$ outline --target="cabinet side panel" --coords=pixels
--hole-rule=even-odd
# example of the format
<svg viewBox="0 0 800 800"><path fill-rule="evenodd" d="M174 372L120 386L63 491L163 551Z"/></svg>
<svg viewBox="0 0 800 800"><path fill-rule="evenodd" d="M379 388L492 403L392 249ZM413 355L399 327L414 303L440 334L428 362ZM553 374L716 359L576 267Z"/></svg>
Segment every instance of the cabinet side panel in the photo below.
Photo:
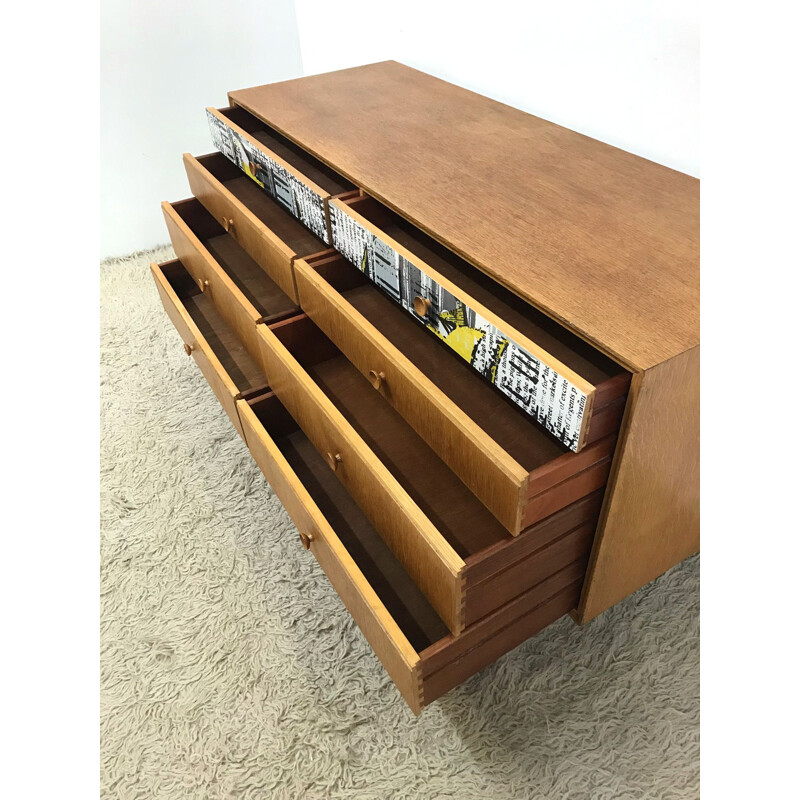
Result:
<svg viewBox="0 0 800 800"><path fill-rule="evenodd" d="M602 515L578 612L578 621L583 624L699 550L699 502L700 348L696 347L634 377L631 392L631 407L623 424L622 438L609 485L606 505Z"/></svg>

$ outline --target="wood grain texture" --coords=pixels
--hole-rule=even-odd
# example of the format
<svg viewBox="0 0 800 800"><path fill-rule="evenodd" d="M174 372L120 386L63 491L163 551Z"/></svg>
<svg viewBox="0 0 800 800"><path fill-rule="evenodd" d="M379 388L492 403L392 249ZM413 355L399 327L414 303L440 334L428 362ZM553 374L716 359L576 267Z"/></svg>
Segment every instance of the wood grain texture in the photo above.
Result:
<svg viewBox="0 0 800 800"><path fill-rule="evenodd" d="M341 462L335 473L434 607L451 632L458 634L463 628L463 561L331 402L268 326L259 325L256 329L261 340L265 371L275 393L322 455L340 454Z"/></svg>
<svg viewBox="0 0 800 800"><path fill-rule="evenodd" d="M385 374L378 391L404 418L512 534L519 533L522 496L527 490L527 471L505 452L426 376L364 318L307 263L301 259L294 264L301 305L304 310L366 378L372 370Z"/></svg>
<svg viewBox="0 0 800 800"><path fill-rule="evenodd" d="M419 674L419 657L402 632L314 502L304 485L299 481L279 449L246 401L240 399L237 404L250 451L273 489L300 531L311 535L310 549L320 564L351 615L413 712L417 715L421 709L421 696ZM303 555L298 543L298 558Z"/></svg>
<svg viewBox="0 0 800 800"><path fill-rule="evenodd" d="M695 179L392 61L230 92L230 99L266 122L520 296L633 371L644 370L699 344L699 182Z"/></svg>
<svg viewBox="0 0 800 800"><path fill-rule="evenodd" d="M220 228L218 237L208 235L216 232L213 228L198 230L189 225L184 217L196 214L198 208L204 210L196 199L176 203L162 203L162 209L171 241L176 254L203 292L209 296L221 314L253 356L258 358L259 348L255 329L257 323L272 311L276 317L298 311L296 303L282 292L250 257ZM229 269L238 268L238 283L234 281L214 254L224 257L227 253L230 260Z"/></svg>
<svg viewBox="0 0 800 800"><path fill-rule="evenodd" d="M236 399L239 395L239 391L208 344L167 279L160 265L152 263L151 270L161 301L168 316L176 328L184 343L192 348L191 355L239 434L244 438L244 434L236 406Z"/></svg>
<svg viewBox="0 0 800 800"><path fill-rule="evenodd" d="M700 348L696 347L646 372L634 376L622 437L618 449L585 586L578 611L579 622L586 622L695 552L699 549L699 384Z"/></svg>
<svg viewBox="0 0 800 800"><path fill-rule="evenodd" d="M459 681L485 663L485 653L499 654L514 646L520 635L530 634L555 612L551 599L568 587L574 587L574 599L587 562L587 529L593 525L590 521L544 544L529 559L537 563L526 568L538 572L533 583L516 588L517 579L502 583L509 593L506 605L490 604L491 614L469 626L460 637L451 636L376 532L327 467L315 449L270 390L247 401L239 400L239 410L252 454L300 530L310 537L310 547L400 690L415 712L459 675ZM334 563L326 562L326 545L333 540L335 544ZM421 683L430 678L431 695L420 694ZM371 596L367 610L358 598ZM517 562L512 568L520 573L527 567ZM419 654L424 653L424 671Z"/></svg>
<svg viewBox="0 0 800 800"><path fill-rule="evenodd" d="M272 326L271 333L279 340L313 384L333 405L364 444L394 478L399 486L459 557L470 561L461 572L463 583L461 603L465 620L474 621L547 576L550 572L588 552L596 525L596 512L591 516L581 513L576 521L569 514L559 515L555 538L572 534L581 527L580 540L567 551L560 549L555 561L552 551L564 545L541 542L536 553L516 547L517 540L535 541L536 533L525 531L518 537L511 536L398 413L306 316ZM594 471L588 468L571 479L558 483L528 502L525 513L539 512L543 517L569 503L572 496L579 498L597 488L596 480L586 485L583 479ZM501 587L500 567L488 574L479 556L485 551L494 552L498 546L527 557L524 567L515 571L507 586ZM353 485L354 477L345 475L344 465L353 460L340 446L335 475L361 505L371 493L368 486ZM478 557L477 568L485 576L481 579L471 577L472 557ZM601 484L610 465L610 456L599 463L602 468ZM368 474L360 480L375 481L375 477ZM329 448L320 454L338 452Z"/></svg>
<svg viewBox="0 0 800 800"><path fill-rule="evenodd" d="M541 583L525 592L503 607L474 625L460 637L447 636L429 646L420 652L423 677L428 676L460 657L486 640L509 624L524 617L542 603L567 587L582 579L585 572L586 560L582 559L551 576Z"/></svg>
<svg viewBox="0 0 800 800"><path fill-rule="evenodd" d="M268 147L269 137L259 137L254 133L250 133L235 122L225 113L229 109L219 109L208 108L205 110L214 116L237 133L243 138L247 140L257 149L265 153L279 165L285 169L323 198L330 198L331 192L321 186L313 180L300 169L280 155L272 148Z"/></svg>
<svg viewBox="0 0 800 800"><path fill-rule="evenodd" d="M443 639L441 651L438 643L421 654L420 668L422 673L422 703L426 706L477 672L569 612L576 604L580 595L581 579L580 574L585 566L580 563L549 578L545 586L554 588L562 582L566 574L579 575L575 581L541 602L534 608L523 615L507 620L516 611L517 601L509 604L470 628L459 639ZM519 599L519 605L529 602L528 597L537 599L546 593L545 587L539 586ZM433 670L435 656L440 653L448 659L439 669Z"/></svg>
<svg viewBox="0 0 800 800"><path fill-rule="evenodd" d="M585 438L586 423L590 417L589 411L593 402L595 389L594 385L543 348L539 343L528 337L488 307L470 295L463 287L447 278L434 268L353 208L348 201L334 200L330 203L353 218L362 226L386 243L408 261L416 266L436 283L480 315L512 341L558 373L587 395L586 407L587 411L580 437Z"/></svg>
<svg viewBox="0 0 800 800"><path fill-rule="evenodd" d="M516 562L506 570L495 574L482 582L468 586L465 618L466 632L470 626L532 587L539 584L569 565L580 560L587 561L596 530L596 519L590 519L527 557Z"/></svg>
<svg viewBox="0 0 800 800"><path fill-rule="evenodd" d="M192 193L242 247L264 270L289 297L298 302L291 264L296 253L245 205L220 181L195 158L187 153L183 155L184 166ZM319 249L324 249L324 244L320 243Z"/></svg>
<svg viewBox="0 0 800 800"><path fill-rule="evenodd" d="M584 497L526 530L518 537L498 543L466 558L465 580L468 593L473 584L489 579L522 561L568 532L588 522L593 522L596 526L603 500L603 491L600 490Z"/></svg>
<svg viewBox="0 0 800 800"><path fill-rule="evenodd" d="M319 509L336 532L339 539L399 626L414 649L419 651L450 633L438 615L358 506L302 431L297 427L291 434L277 437L276 443L299 480L303 483ZM276 407L265 408L264 400L250 405L267 428L271 430L276 411ZM288 418L294 422L273 394L273 400Z"/></svg>
<svg viewBox="0 0 800 800"><path fill-rule="evenodd" d="M523 529L544 519L582 497L606 486L612 462L611 455L603 459L595 462L588 468L571 476L563 482L543 492L529 498L524 507L522 517Z"/></svg>
<svg viewBox="0 0 800 800"><path fill-rule="evenodd" d="M567 556L582 535L580 528L545 548L547 564L542 566L535 585L520 593L504 606L470 627L460 636L444 635L420 652L411 645L406 634L382 600L381 591L392 593L392 586L377 590L364 573L317 504L309 489L292 468L270 429L274 416L277 436L284 436L285 422L273 413L257 414L245 400L237 403L251 453L298 528L311 536L310 548L404 698L415 713L434 699L573 607L576 601L586 562L585 556L573 561ZM586 543L576 552L584 553ZM298 544L298 557L304 556Z"/></svg>
<svg viewBox="0 0 800 800"><path fill-rule="evenodd" d="M178 294L186 310L221 364L225 371L242 394L261 389L266 385L266 377L259 364L255 361L232 329L217 310L210 298L202 292L196 291L189 295Z"/></svg>
<svg viewBox="0 0 800 800"><path fill-rule="evenodd" d="M549 436L491 386L432 337L339 256L319 255L295 262L296 276L304 309L366 378L375 367L386 376L377 390L387 400L513 535L586 493L586 474L569 485L568 480L613 454L615 436L591 443L578 453L572 453ZM608 420L602 417L603 426L615 433L624 407L624 396ZM609 381L626 391L630 378ZM511 492L504 485L511 477Z"/></svg>

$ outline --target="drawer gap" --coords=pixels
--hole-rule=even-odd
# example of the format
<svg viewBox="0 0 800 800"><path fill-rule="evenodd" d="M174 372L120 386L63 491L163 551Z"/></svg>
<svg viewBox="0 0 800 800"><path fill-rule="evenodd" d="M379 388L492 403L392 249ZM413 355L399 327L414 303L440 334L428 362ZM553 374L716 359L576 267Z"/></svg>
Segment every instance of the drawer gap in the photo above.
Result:
<svg viewBox="0 0 800 800"><path fill-rule="evenodd" d="M206 294L200 291L195 282L179 260L161 266L162 271L201 333L239 391L244 393L266 385L266 376Z"/></svg>
<svg viewBox="0 0 800 800"><path fill-rule="evenodd" d="M327 245L252 180L246 176L227 158L223 154L217 152L197 157L198 162L299 257L305 257L327 249Z"/></svg>
<svg viewBox="0 0 800 800"><path fill-rule="evenodd" d="M454 550L463 558L501 541L512 538L509 533L413 429L371 385L307 316L271 329L372 450L419 507L431 520Z"/></svg>
<svg viewBox="0 0 800 800"><path fill-rule="evenodd" d="M467 558L466 563L466 584L468 589L475 585L491 578L527 558L533 553L541 550L551 542L590 521L596 522L599 516L605 490L601 489L585 496L529 527L512 540L499 543Z"/></svg>
<svg viewBox="0 0 800 800"><path fill-rule="evenodd" d="M218 113L240 127L293 167L306 176L331 195L339 194L351 191L356 188L354 184L290 140L244 109L235 106L227 108L218 109Z"/></svg>
<svg viewBox="0 0 800 800"><path fill-rule="evenodd" d="M476 620L457 638L451 634L359 508L351 498L275 394L268 389L246 401L264 431L286 461L292 472L286 479L300 484L354 562L359 571L419 658L421 705L425 705L575 606L586 567L586 554L573 561L554 553L561 564L499 608ZM546 547L541 549L541 556L552 559ZM559 543L556 539L552 549L557 552Z"/></svg>
<svg viewBox="0 0 800 800"><path fill-rule="evenodd" d="M274 395L267 395L250 404L259 420L270 434L283 455L385 606L415 649L421 650L449 634L447 628L375 530L308 439Z"/></svg>
<svg viewBox="0 0 800 800"><path fill-rule="evenodd" d="M467 628L496 609L504 606L526 592L533 585L538 585L569 565L578 562L587 563L596 527L597 519L592 519L550 542L534 553L509 566L502 572L488 577L479 583L473 583L470 588L476 599L471 603L465 618Z"/></svg>
<svg viewBox="0 0 800 800"><path fill-rule="evenodd" d="M464 360L453 357L449 347L418 324L399 306L379 289L341 255L320 256L307 262L325 280L416 367L529 473L562 456L573 457L572 451L548 433L517 405L483 378ZM596 405L587 444L617 430L624 410L625 398L617 396L619 392L626 393L630 375L625 373L609 380L610 390L603 393L601 399L607 406ZM531 491L536 492L535 474L532 479ZM595 429L595 419L600 421Z"/></svg>
<svg viewBox="0 0 800 800"><path fill-rule="evenodd" d="M233 282L263 318L297 311L298 307L295 301L287 296L280 288L264 271L222 227L197 199L192 199L174 203L172 207L220 265Z"/></svg>
<svg viewBox="0 0 800 800"><path fill-rule="evenodd" d="M364 196L346 202L348 206L433 268L469 295L599 389L601 384L625 373L624 369L602 353L536 309L394 212L371 197Z"/></svg>

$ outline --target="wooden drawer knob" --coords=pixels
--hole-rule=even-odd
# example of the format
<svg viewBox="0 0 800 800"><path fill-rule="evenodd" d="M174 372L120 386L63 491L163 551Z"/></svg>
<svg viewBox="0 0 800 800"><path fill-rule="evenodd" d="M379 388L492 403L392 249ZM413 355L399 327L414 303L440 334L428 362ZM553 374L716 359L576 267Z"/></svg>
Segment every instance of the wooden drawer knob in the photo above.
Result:
<svg viewBox="0 0 800 800"><path fill-rule="evenodd" d="M194 349L194 346L186 343L184 343L184 350L187 356L191 356L192 353Z"/></svg>
<svg viewBox="0 0 800 800"><path fill-rule="evenodd" d="M333 454L329 452L326 455L326 459L328 464L331 469L335 472L342 461L342 456L338 453Z"/></svg>
<svg viewBox="0 0 800 800"><path fill-rule="evenodd" d="M314 539L314 535L301 532L300 531L299 535L302 545L304 549L309 550L311 545L311 543Z"/></svg>
<svg viewBox="0 0 800 800"><path fill-rule="evenodd" d="M415 311L418 316L422 317L426 316L430 309L431 305L430 299L420 296L416 296L413 302L413 306Z"/></svg>
<svg viewBox="0 0 800 800"><path fill-rule="evenodd" d="M203 280L199 282L199 287L203 293L204 292L209 288L209 281L207 280Z"/></svg>
<svg viewBox="0 0 800 800"><path fill-rule="evenodd" d="M382 384L385 380L385 373L381 371L369 370L369 379L372 385L376 390L380 388Z"/></svg>
<svg viewBox="0 0 800 800"><path fill-rule="evenodd" d="M223 217L223 226L226 232L233 233L234 223L234 219L230 218Z"/></svg>

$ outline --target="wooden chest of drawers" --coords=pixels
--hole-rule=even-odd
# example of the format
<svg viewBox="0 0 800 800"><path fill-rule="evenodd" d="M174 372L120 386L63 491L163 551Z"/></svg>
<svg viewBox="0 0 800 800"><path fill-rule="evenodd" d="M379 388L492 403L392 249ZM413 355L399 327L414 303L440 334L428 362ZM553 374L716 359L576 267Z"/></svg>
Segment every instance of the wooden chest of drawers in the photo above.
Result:
<svg viewBox="0 0 800 800"><path fill-rule="evenodd" d="M217 153L183 159L194 198L162 205L177 261L151 267L165 309L220 402L297 526L302 545L312 552L414 712L567 612L583 623L698 549L698 480L697 181L391 62L231 93L228 108L206 110Z"/></svg>

